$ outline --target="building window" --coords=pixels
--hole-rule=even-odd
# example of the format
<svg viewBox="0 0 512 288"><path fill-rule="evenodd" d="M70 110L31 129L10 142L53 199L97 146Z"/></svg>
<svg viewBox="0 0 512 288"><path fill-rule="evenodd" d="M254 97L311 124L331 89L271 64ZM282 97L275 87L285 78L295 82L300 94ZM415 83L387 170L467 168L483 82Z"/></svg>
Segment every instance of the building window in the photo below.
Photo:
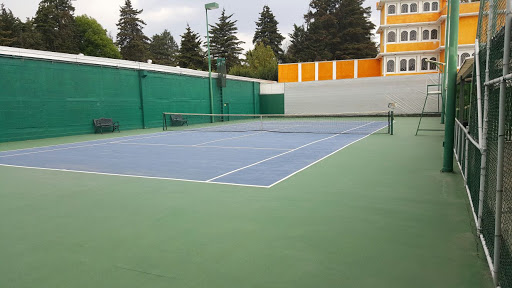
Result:
<svg viewBox="0 0 512 288"><path fill-rule="evenodd" d="M400 62L400 69L401 73L403 71L407 71L407 60L403 59Z"/></svg>
<svg viewBox="0 0 512 288"><path fill-rule="evenodd" d="M436 64L432 63L430 63L430 70L436 70ZM430 57L430 60L435 61L437 60L436 57L432 57L431 59Z"/></svg>
<svg viewBox="0 0 512 288"><path fill-rule="evenodd" d="M409 71L414 71L416 70L415 65L415 59L410 59L409 62Z"/></svg>
<svg viewBox="0 0 512 288"><path fill-rule="evenodd" d="M429 30L423 30L423 40L429 40Z"/></svg>
<svg viewBox="0 0 512 288"><path fill-rule="evenodd" d="M410 41L416 41L417 39L417 32L414 30L410 32Z"/></svg>
<svg viewBox="0 0 512 288"><path fill-rule="evenodd" d="M396 13L396 9L395 5L389 5L388 8L388 14L394 14Z"/></svg>
<svg viewBox="0 0 512 288"><path fill-rule="evenodd" d="M432 11L438 11L439 7L439 3L437 2L432 2Z"/></svg>
<svg viewBox="0 0 512 288"><path fill-rule="evenodd" d="M401 7L401 13L408 13L408 5L406 4L402 4Z"/></svg>
<svg viewBox="0 0 512 288"><path fill-rule="evenodd" d="M468 53L463 53L461 56L461 65L463 64L466 59L466 58L470 57L470 54Z"/></svg>
<svg viewBox="0 0 512 288"><path fill-rule="evenodd" d="M410 3L410 12L412 13L417 12L417 5L416 3L412 3L411 5Z"/></svg>
<svg viewBox="0 0 512 288"><path fill-rule="evenodd" d="M406 31L402 31L401 34L401 41L408 41L408 32Z"/></svg>
<svg viewBox="0 0 512 288"><path fill-rule="evenodd" d="M392 31L388 33L388 42L395 42L396 40L396 36L395 32Z"/></svg>
<svg viewBox="0 0 512 288"><path fill-rule="evenodd" d="M438 33L437 29L433 29L431 32L431 39L433 40L437 39Z"/></svg>
<svg viewBox="0 0 512 288"><path fill-rule="evenodd" d="M387 72L395 72L395 61L393 60L388 60L387 63Z"/></svg>
<svg viewBox="0 0 512 288"><path fill-rule="evenodd" d="M422 58L421 63L421 70L425 71L428 70L428 65L427 58Z"/></svg>
<svg viewBox="0 0 512 288"><path fill-rule="evenodd" d="M430 10L430 4L429 2L425 2L423 6L424 6L423 8L424 12L429 12Z"/></svg>

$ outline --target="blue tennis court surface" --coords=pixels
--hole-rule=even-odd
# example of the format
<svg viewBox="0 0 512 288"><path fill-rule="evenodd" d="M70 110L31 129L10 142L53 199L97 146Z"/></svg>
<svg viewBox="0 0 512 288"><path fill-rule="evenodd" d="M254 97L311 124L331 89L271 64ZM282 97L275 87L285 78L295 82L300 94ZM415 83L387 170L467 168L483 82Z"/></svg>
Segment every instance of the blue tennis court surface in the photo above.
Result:
<svg viewBox="0 0 512 288"><path fill-rule="evenodd" d="M108 139L28 149L0 152L0 165L44 169L127 176L155 178L264 187L270 187L339 150L385 127L386 123L377 124L368 134L326 134L304 133L280 133L260 131L235 132L175 131Z"/></svg>

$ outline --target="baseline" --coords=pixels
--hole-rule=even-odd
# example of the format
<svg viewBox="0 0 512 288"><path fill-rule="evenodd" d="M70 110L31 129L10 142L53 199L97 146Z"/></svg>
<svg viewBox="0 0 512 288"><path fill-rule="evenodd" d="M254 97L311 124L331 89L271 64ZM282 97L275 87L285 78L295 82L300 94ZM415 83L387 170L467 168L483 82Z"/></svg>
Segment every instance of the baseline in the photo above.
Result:
<svg viewBox="0 0 512 288"><path fill-rule="evenodd" d="M163 180L180 181L196 183L213 184L217 184L237 186L250 187L265 188L269 188L269 186L254 185L246 184L226 183L206 182L208 181L185 179L174 178L160 177L147 176L135 175L124 174L108 173L100 172L86 171L67 169L47 168L39 167L35 167L16 165L0 164L1 167L21 168L25 169L46 170L50 171L67 172L89 174L97 175L114 176L129 177L133 178L152 179Z"/></svg>

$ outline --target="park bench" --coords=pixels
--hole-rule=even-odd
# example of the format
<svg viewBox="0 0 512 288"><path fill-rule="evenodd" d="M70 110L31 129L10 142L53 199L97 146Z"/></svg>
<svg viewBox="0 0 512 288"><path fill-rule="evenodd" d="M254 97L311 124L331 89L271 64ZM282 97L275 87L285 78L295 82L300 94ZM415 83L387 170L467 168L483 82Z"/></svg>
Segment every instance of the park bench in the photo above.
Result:
<svg viewBox="0 0 512 288"><path fill-rule="evenodd" d="M102 135L104 127L105 128L107 128L113 132L116 130L119 132L120 132L119 127L119 123L118 121L114 122L111 118L100 118L98 119L94 119L93 121L95 129L95 133L97 133L99 131Z"/></svg>
<svg viewBox="0 0 512 288"><path fill-rule="evenodd" d="M179 114L174 114L170 116L171 124L171 126L182 126L186 124L188 127L188 120L183 118L183 116Z"/></svg>

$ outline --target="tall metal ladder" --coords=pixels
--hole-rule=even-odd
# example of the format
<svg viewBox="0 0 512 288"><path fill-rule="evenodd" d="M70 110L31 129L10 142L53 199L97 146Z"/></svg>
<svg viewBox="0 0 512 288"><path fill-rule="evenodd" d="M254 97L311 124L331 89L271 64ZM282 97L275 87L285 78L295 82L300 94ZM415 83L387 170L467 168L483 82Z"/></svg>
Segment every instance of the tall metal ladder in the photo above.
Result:
<svg viewBox="0 0 512 288"><path fill-rule="evenodd" d="M442 96L442 86L440 82L437 84L431 84L427 85L427 90L424 104L415 135L417 136L419 131L444 131L444 129L430 129L420 128L422 120L423 117L429 115L437 115L441 113L441 109L440 105L442 106L443 97ZM425 112L426 107L429 97L437 97L437 112Z"/></svg>

